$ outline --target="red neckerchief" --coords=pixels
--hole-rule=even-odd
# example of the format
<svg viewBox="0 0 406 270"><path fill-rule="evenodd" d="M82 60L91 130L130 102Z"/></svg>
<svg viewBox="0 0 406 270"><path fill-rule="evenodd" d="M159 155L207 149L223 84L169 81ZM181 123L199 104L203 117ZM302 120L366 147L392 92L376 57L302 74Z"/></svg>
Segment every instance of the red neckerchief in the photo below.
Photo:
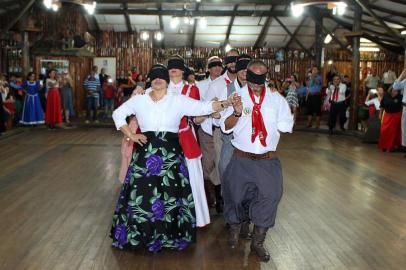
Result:
<svg viewBox="0 0 406 270"><path fill-rule="evenodd" d="M248 91L251 99L254 104L252 114L252 129L251 142L253 143L258 135L260 141L263 146L266 146L266 139L268 134L267 133L264 123L261 111L260 111L262 104L263 103L266 91L265 87L263 87L260 97L259 103L256 103L255 100L253 92L249 86L248 87Z"/></svg>
<svg viewBox="0 0 406 270"><path fill-rule="evenodd" d="M223 79L225 80L227 87L231 82L229 79L225 78Z"/></svg>
<svg viewBox="0 0 406 270"><path fill-rule="evenodd" d="M335 87L332 97L332 101L336 102L338 101L339 87Z"/></svg>

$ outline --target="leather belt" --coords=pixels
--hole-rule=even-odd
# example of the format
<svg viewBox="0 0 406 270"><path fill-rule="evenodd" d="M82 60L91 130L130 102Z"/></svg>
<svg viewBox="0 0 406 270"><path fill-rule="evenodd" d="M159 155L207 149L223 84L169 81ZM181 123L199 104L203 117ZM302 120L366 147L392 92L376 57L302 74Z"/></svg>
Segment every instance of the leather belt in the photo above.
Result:
<svg viewBox="0 0 406 270"><path fill-rule="evenodd" d="M263 154L256 154L242 151L236 148L234 150L234 155L241 157L247 158L253 160L261 160L268 159L276 157L276 152L274 151L270 151Z"/></svg>

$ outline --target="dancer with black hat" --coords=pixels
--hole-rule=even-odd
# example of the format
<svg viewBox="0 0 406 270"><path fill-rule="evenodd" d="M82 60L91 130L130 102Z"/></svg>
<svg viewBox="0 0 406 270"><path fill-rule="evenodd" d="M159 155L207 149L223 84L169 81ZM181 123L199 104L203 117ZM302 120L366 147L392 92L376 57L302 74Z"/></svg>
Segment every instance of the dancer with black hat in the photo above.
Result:
<svg viewBox="0 0 406 270"><path fill-rule="evenodd" d="M169 75L167 68L162 65L154 65L149 73L153 89L146 95L136 95L123 104L114 112L113 117L116 127L123 132L125 136L139 145L131 163L121 190L113 218L113 222L110 235L113 239L113 247L135 249L139 247L145 247L152 252L158 252L162 247L183 250L191 243L195 242L196 226L195 207L188 176L188 171L178 138L179 124L184 115L196 116L209 114L227 107L230 103L226 101L203 102L194 100L183 95L177 95L168 91ZM126 119L130 115L135 115L142 134L133 134L127 124Z"/></svg>
<svg viewBox="0 0 406 270"><path fill-rule="evenodd" d="M203 149L203 160L202 158L204 175L205 179L209 179L214 186L215 190L216 208L217 213L221 214L223 211L223 202L221 192L221 183L219 175L218 167L221 149L221 133L218 122L221 114L214 114L207 117L202 124L202 130L199 130L199 137L202 149ZM210 84L202 99L206 101L213 100L219 100L226 95L226 87L236 78L237 74L235 67L236 65L239 50L233 49L227 53L225 58L226 72L216 80L211 83Z"/></svg>
<svg viewBox="0 0 406 270"><path fill-rule="evenodd" d="M280 132L292 132L293 124L293 117L286 101L279 93L271 91L265 84L267 69L265 63L259 60L252 60L247 66L247 85L242 88L233 97L233 107L229 107L224 113L220 121L222 131L227 133L233 132L232 144L235 148L230 162L227 167L222 179L224 203L224 218L230 225L230 232L229 243L231 248L235 248L238 243L242 223L248 218L254 225L251 248L259 257L263 261L269 261L270 255L263 245L268 229L274 226L277 208L282 195L282 177L281 164L275 153L280 136Z"/></svg>

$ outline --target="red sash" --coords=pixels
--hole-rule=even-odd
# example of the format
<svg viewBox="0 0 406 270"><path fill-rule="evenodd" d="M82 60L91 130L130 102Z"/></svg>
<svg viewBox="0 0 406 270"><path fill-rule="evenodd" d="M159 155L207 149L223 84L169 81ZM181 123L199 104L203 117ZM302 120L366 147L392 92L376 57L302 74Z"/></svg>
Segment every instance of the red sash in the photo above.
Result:
<svg viewBox="0 0 406 270"><path fill-rule="evenodd" d="M194 133L190 124L189 125L188 117L184 116L181 120L179 128L179 133L178 133L180 144L186 158L191 159L197 158L201 156L201 150ZM184 85L181 94L200 101L199 89L195 86L188 85Z"/></svg>

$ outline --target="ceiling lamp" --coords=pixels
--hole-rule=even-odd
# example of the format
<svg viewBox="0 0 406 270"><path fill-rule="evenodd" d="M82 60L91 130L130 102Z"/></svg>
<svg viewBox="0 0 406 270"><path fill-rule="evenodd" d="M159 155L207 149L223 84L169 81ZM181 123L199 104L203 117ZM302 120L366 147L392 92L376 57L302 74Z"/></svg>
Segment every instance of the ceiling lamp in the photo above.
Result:
<svg viewBox="0 0 406 270"><path fill-rule="evenodd" d="M149 33L147 31L143 31L141 34L141 39L145 41L149 39Z"/></svg>
<svg viewBox="0 0 406 270"><path fill-rule="evenodd" d="M170 27L173 29L175 29L179 24L180 23L179 18L175 17L172 17L170 23Z"/></svg>
<svg viewBox="0 0 406 270"><path fill-rule="evenodd" d="M189 24L190 20L189 21L189 17L184 17L184 22L185 24Z"/></svg>
<svg viewBox="0 0 406 270"><path fill-rule="evenodd" d="M401 33L401 35L406 35L406 30L403 30Z"/></svg>
<svg viewBox="0 0 406 270"><path fill-rule="evenodd" d="M341 16L344 15L347 5L347 4L343 2L339 2L337 3L336 3L332 10L333 10L333 15L337 15Z"/></svg>
<svg viewBox="0 0 406 270"><path fill-rule="evenodd" d="M44 6L48 9L51 9L52 7L53 0L43 0L43 2Z"/></svg>
<svg viewBox="0 0 406 270"><path fill-rule="evenodd" d="M83 5L85 9L88 13L89 15L93 15L95 11L96 7L96 3L97 5L96 1L91 2L93 3L84 3Z"/></svg>
<svg viewBox="0 0 406 270"><path fill-rule="evenodd" d="M199 20L199 27L204 29L205 28L207 27L207 19L205 17L201 17Z"/></svg>
<svg viewBox="0 0 406 270"><path fill-rule="evenodd" d="M304 11L304 5L302 4L297 4L291 3L291 8L292 14L294 17L298 17L302 15Z"/></svg>
<svg viewBox="0 0 406 270"><path fill-rule="evenodd" d="M163 38L163 36L162 32L159 31L155 33L155 38L157 41L161 41Z"/></svg>
<svg viewBox="0 0 406 270"><path fill-rule="evenodd" d="M53 2L51 6L51 9L55 12L57 12L58 11L61 4L59 3L61 2Z"/></svg>
<svg viewBox="0 0 406 270"><path fill-rule="evenodd" d="M329 44L332 40L332 36L329 34L328 33L324 40L325 45L326 44Z"/></svg>

